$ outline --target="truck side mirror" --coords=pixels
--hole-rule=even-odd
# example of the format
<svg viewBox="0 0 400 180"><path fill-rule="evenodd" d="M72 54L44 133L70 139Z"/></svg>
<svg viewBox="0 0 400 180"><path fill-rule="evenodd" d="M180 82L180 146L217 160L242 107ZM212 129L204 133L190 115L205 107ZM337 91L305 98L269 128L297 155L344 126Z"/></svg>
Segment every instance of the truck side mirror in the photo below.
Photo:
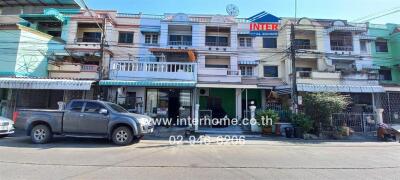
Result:
<svg viewBox="0 0 400 180"><path fill-rule="evenodd" d="M99 113L105 115L109 114L108 113L108 110L103 108L99 110Z"/></svg>

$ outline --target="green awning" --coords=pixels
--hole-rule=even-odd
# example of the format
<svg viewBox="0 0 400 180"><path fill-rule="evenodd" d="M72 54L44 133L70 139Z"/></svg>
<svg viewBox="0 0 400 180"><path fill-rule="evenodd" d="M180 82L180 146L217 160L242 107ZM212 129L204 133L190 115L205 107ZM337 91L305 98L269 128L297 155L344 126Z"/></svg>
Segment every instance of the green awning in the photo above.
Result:
<svg viewBox="0 0 400 180"><path fill-rule="evenodd" d="M20 15L20 19L21 18L25 20L30 22L47 20L51 21L55 21L64 22L66 19L67 18L56 9L52 8L47 8L49 9L45 9L43 14L24 14Z"/></svg>
<svg viewBox="0 0 400 180"><path fill-rule="evenodd" d="M100 86L130 86L149 87L195 87L196 83L197 82L191 81L132 81L114 80L101 80L99 83Z"/></svg>

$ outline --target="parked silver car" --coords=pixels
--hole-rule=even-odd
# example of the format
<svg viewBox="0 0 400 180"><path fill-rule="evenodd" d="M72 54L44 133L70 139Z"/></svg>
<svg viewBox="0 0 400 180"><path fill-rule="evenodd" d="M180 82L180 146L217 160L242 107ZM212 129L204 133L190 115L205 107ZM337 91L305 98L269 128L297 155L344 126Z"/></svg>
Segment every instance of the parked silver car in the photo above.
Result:
<svg viewBox="0 0 400 180"><path fill-rule="evenodd" d="M2 138L14 133L14 122L11 120L7 118L1 117L0 118L0 138Z"/></svg>

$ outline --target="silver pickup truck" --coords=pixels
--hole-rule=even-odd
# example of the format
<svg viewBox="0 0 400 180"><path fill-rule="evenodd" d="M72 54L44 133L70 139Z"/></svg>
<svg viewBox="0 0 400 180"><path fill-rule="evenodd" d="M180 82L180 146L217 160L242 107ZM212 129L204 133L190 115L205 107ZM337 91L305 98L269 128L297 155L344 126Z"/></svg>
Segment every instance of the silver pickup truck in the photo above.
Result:
<svg viewBox="0 0 400 180"><path fill-rule="evenodd" d="M154 123L152 118L142 115L130 113L119 105L109 102L93 100L73 100L66 105L64 110L30 109L21 109L14 113L15 125L16 129L22 129L26 130L27 135L31 137L32 142L40 144L49 142L52 139L53 135L58 135L78 137L101 138L108 138L118 145L127 145L132 143L135 139L139 140L144 134L153 132Z"/></svg>

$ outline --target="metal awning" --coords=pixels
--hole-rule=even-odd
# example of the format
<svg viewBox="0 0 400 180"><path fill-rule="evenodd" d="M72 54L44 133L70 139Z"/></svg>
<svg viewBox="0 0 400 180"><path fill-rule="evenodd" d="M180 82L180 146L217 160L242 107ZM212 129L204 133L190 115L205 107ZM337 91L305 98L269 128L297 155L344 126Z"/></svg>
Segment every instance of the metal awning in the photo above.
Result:
<svg viewBox="0 0 400 180"><path fill-rule="evenodd" d="M50 8L49 9L45 9L43 14L21 14L20 17L21 18L27 21L32 22L39 20L54 21L64 22L66 19L67 18L56 9Z"/></svg>
<svg viewBox="0 0 400 180"><path fill-rule="evenodd" d="M19 89L44 89L65 90L90 90L91 86L94 81L85 80L81 80L59 79L40 79L20 78L0 78L0 88Z"/></svg>
<svg viewBox="0 0 400 180"><path fill-rule="evenodd" d="M6 6L4 7L15 6L64 6L80 8L80 4L77 3L76 0L3 0L5 1L0 1L0 7Z"/></svg>
<svg viewBox="0 0 400 180"><path fill-rule="evenodd" d="M385 92L384 88L381 86L366 86L346 85L328 85L317 84L319 85L313 84L299 84L297 85L297 89L298 91L309 92L339 92L358 93L378 93Z"/></svg>
<svg viewBox="0 0 400 180"><path fill-rule="evenodd" d="M242 65L258 65L259 63L259 61L252 60L254 61L250 60L241 60L237 62L239 63L237 64Z"/></svg>
<svg viewBox="0 0 400 180"><path fill-rule="evenodd" d="M302 92L334 92L341 93L339 92L348 93L380 93L385 92L385 89L381 86L374 85L368 86L345 85L340 85L316 84L298 84L297 87L297 91ZM275 90L279 94L290 94L291 92L291 85L287 85L285 86L276 87Z"/></svg>
<svg viewBox="0 0 400 180"><path fill-rule="evenodd" d="M191 81L131 81L113 80L101 80L99 83L100 86L129 86L148 87L195 87L196 83L197 82Z"/></svg>
<svg viewBox="0 0 400 180"><path fill-rule="evenodd" d="M140 28L140 31L143 33L160 33L160 27L148 28L150 27L146 28Z"/></svg>

